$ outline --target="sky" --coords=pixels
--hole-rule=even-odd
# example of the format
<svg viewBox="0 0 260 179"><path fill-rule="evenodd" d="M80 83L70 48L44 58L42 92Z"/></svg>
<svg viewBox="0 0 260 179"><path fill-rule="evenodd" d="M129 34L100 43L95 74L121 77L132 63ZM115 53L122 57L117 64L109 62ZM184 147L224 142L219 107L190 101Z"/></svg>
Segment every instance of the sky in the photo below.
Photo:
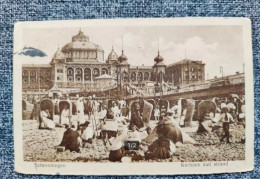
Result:
<svg viewBox="0 0 260 179"><path fill-rule="evenodd" d="M58 47L62 48L65 45L71 41L72 36L77 34L80 28L85 35L89 36L90 41L101 46L104 50L106 59L111 50L113 45L114 49L119 56L123 47L124 53L128 58L128 62L132 65L143 65L141 64L152 66L154 63L154 59L159 50L161 55L164 59L166 65L179 61L185 58L193 60L200 60L207 65L205 65L205 76L211 78L215 76L221 77L220 66L223 67L224 75L228 75L243 71L244 56L243 45L243 33L242 26L212 26L194 26L177 26L111 26L67 28L53 28L31 29L24 29L23 34L23 42L14 51L18 51L24 47L24 46L36 48L46 53L48 57L33 59L33 63L49 63ZM26 62L31 63L31 59Z"/></svg>

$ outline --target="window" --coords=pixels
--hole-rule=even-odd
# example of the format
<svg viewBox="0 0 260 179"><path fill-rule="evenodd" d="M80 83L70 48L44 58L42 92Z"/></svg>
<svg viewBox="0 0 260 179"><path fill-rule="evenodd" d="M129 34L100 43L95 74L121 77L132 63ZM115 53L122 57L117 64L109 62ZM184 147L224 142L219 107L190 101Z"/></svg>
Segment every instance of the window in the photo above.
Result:
<svg viewBox="0 0 260 179"><path fill-rule="evenodd" d="M93 72L94 75L98 75L99 74L99 70L98 69L94 69Z"/></svg>
<svg viewBox="0 0 260 179"><path fill-rule="evenodd" d="M68 74L71 75L72 75L72 70L68 70Z"/></svg>
<svg viewBox="0 0 260 179"><path fill-rule="evenodd" d="M62 73L64 71L61 69L57 69L57 73Z"/></svg>
<svg viewBox="0 0 260 179"><path fill-rule="evenodd" d="M81 70L79 69L77 69L76 74L79 75L81 74Z"/></svg>
<svg viewBox="0 0 260 179"><path fill-rule="evenodd" d="M70 76L68 79L69 82L72 82L73 80L72 76L71 78Z"/></svg>
<svg viewBox="0 0 260 179"><path fill-rule="evenodd" d="M23 71L23 76L28 76L28 72L27 71Z"/></svg>
<svg viewBox="0 0 260 179"><path fill-rule="evenodd" d="M24 78L23 81L25 83L27 83L28 82L27 78Z"/></svg>
<svg viewBox="0 0 260 179"><path fill-rule="evenodd" d="M35 71L31 71L31 76L35 76L36 72L35 74Z"/></svg>
<svg viewBox="0 0 260 179"><path fill-rule="evenodd" d="M57 77L57 81L61 80L60 79L60 77Z"/></svg>

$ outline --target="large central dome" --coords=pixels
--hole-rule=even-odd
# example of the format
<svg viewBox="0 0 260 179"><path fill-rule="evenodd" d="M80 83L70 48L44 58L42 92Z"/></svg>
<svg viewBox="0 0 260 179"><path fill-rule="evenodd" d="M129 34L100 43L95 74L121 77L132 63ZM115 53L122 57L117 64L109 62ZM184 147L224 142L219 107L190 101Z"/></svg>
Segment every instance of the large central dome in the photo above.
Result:
<svg viewBox="0 0 260 179"><path fill-rule="evenodd" d="M62 52L66 52L74 50L94 50L103 52L104 51L102 47L93 43L89 41L89 37L87 36L80 30L77 35L73 36L72 38L72 42L71 42L67 44L62 48Z"/></svg>
<svg viewBox="0 0 260 179"><path fill-rule="evenodd" d="M77 34L72 37L72 41L64 46L63 46L62 50L61 50L65 57L68 61L75 62L97 61L103 62L104 60L104 51L102 47L96 44L89 41L89 37L86 35L80 30Z"/></svg>

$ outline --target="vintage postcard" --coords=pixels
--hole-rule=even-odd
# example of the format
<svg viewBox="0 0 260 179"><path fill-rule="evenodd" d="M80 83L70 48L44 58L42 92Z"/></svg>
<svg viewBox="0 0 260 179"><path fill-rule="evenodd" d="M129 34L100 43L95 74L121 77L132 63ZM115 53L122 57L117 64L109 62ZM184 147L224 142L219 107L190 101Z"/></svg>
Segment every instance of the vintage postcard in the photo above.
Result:
<svg viewBox="0 0 260 179"><path fill-rule="evenodd" d="M27 174L92 175L152 175L224 173L250 171L254 167L254 111L252 41L250 20L245 18L160 18L152 19L75 20L39 22L19 22L14 25L13 85L15 161L16 172Z"/></svg>

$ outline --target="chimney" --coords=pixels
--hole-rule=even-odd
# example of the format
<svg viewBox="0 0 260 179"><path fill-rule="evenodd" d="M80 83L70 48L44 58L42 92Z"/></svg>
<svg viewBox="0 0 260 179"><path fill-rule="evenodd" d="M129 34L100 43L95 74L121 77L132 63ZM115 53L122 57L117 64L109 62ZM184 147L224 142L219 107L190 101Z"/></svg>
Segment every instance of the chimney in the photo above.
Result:
<svg viewBox="0 0 260 179"><path fill-rule="evenodd" d="M240 74L238 70L236 73L236 75L239 75Z"/></svg>

